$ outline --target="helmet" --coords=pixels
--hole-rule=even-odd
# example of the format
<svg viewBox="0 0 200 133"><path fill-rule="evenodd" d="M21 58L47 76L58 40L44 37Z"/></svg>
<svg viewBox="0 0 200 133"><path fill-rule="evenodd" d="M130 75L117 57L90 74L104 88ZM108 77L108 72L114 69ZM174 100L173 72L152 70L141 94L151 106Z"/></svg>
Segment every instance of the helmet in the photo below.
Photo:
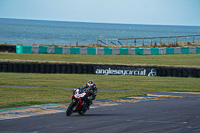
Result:
<svg viewBox="0 0 200 133"><path fill-rule="evenodd" d="M89 87L93 86L94 85L94 81L93 80L89 80L87 84Z"/></svg>

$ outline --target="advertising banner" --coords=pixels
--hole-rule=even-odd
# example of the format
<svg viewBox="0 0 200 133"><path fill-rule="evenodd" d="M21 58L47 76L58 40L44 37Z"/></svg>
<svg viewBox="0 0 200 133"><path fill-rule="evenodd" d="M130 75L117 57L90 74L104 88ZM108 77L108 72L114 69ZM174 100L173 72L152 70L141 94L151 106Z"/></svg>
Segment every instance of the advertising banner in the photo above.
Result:
<svg viewBox="0 0 200 133"><path fill-rule="evenodd" d="M157 72L155 68L135 67L119 66L95 66L94 69L95 70L95 74L108 75L127 75L142 76L157 76Z"/></svg>

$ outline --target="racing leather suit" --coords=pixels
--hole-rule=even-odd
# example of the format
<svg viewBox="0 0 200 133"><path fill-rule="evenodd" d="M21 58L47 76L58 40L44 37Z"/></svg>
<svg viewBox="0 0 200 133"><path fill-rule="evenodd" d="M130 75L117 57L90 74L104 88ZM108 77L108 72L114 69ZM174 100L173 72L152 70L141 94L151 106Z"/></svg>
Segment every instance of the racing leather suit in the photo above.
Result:
<svg viewBox="0 0 200 133"><path fill-rule="evenodd" d="M84 89L85 87L87 91L88 91L89 95L87 98L89 103L93 104L92 103L91 99L92 100L94 100L97 94L97 92L98 92L95 84L92 85L94 86L89 87L88 84L83 85Z"/></svg>

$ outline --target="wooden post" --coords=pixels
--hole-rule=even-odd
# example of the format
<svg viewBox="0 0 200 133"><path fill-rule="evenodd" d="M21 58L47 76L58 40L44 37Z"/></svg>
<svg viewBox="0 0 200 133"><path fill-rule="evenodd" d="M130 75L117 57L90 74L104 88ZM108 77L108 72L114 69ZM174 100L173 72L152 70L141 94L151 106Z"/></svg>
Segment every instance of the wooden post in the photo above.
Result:
<svg viewBox="0 0 200 133"><path fill-rule="evenodd" d="M160 38L160 45L161 43L161 36Z"/></svg>
<svg viewBox="0 0 200 133"><path fill-rule="evenodd" d="M186 37L185 35L184 43L186 43Z"/></svg>
<svg viewBox="0 0 200 133"><path fill-rule="evenodd" d="M151 46L152 44L152 36L151 38Z"/></svg>
<svg viewBox="0 0 200 133"><path fill-rule="evenodd" d="M126 39L126 47L127 45L127 37Z"/></svg>
<svg viewBox="0 0 200 133"><path fill-rule="evenodd" d="M176 43L177 45L177 41L178 37L176 35Z"/></svg>
<svg viewBox="0 0 200 133"><path fill-rule="evenodd" d="M143 41L142 45L144 46L144 39L143 37Z"/></svg>
<svg viewBox="0 0 200 133"><path fill-rule="evenodd" d="M107 46L108 44L108 38L107 40Z"/></svg>
<svg viewBox="0 0 200 133"><path fill-rule="evenodd" d="M193 35L193 42L194 44L194 39L195 35Z"/></svg>
<svg viewBox="0 0 200 133"><path fill-rule="evenodd" d="M168 37L168 45L169 43L169 35Z"/></svg>
<svg viewBox="0 0 200 133"><path fill-rule="evenodd" d="M117 47L118 45L118 37L117 39Z"/></svg>
<svg viewBox="0 0 200 133"><path fill-rule="evenodd" d="M134 42L135 44L136 47L136 37Z"/></svg>
<svg viewBox="0 0 200 133"><path fill-rule="evenodd" d="M97 39L97 46L98 44L98 37Z"/></svg>

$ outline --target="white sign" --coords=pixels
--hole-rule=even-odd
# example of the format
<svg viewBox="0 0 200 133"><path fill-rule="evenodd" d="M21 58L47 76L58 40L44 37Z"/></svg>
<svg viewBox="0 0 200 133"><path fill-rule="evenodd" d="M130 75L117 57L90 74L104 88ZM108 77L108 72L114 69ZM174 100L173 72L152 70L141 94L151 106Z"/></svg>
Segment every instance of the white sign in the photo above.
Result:
<svg viewBox="0 0 200 133"><path fill-rule="evenodd" d="M108 67L110 68L104 69L106 68L96 68L95 71L96 74L111 75L128 75L143 76L156 76L157 74L156 70L154 69L150 69L150 71L148 67L148 69L142 68L129 69L123 68L118 69L114 68L115 69Z"/></svg>

